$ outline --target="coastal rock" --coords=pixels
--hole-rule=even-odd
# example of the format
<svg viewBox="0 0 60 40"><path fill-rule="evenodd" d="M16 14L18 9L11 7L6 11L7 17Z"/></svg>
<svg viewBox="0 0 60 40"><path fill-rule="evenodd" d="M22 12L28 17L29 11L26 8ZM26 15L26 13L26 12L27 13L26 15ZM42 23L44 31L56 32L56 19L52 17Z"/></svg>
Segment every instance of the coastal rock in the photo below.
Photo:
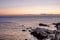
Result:
<svg viewBox="0 0 60 40"><path fill-rule="evenodd" d="M32 35L35 37L39 40L60 40L60 32L59 32L56 30L54 30L54 31L42 28L36 28L35 30L34 28L31 32L31 36Z"/></svg>
<svg viewBox="0 0 60 40"><path fill-rule="evenodd" d="M60 31L60 23L53 23L52 22L53 26L54 24L58 31L59 29Z"/></svg>
<svg viewBox="0 0 60 40"><path fill-rule="evenodd" d="M32 35L38 39L38 40L42 40L47 38L51 35L48 35L52 33L50 30L41 28L37 28L32 30L34 31L30 33L32 34L30 35Z"/></svg>
<svg viewBox="0 0 60 40"><path fill-rule="evenodd" d="M49 25L41 23L38 25L41 26L49 27Z"/></svg>

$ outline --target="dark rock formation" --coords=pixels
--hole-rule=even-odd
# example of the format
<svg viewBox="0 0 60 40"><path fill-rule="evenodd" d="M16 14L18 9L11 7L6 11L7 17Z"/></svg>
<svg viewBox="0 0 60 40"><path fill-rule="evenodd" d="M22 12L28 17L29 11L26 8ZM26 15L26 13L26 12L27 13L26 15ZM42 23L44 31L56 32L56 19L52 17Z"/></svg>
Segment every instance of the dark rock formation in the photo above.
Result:
<svg viewBox="0 0 60 40"><path fill-rule="evenodd" d="M57 30L51 30L43 28L39 28L28 30L30 33L32 35L38 39L39 40L60 40L60 29L58 31L58 27L59 29L60 27L60 23L53 23L57 29ZM39 26L43 26L48 27L50 26L45 24L40 23L42 24L39 24Z"/></svg>
<svg viewBox="0 0 60 40"><path fill-rule="evenodd" d="M24 32L27 31L23 29L22 31Z"/></svg>
<svg viewBox="0 0 60 40"><path fill-rule="evenodd" d="M31 32L31 36L32 35L35 37L39 40L41 40L47 38L47 34L45 32L41 31L37 28L38 29L33 30L33 32Z"/></svg>
<svg viewBox="0 0 60 40"><path fill-rule="evenodd" d="M60 29L60 23L53 23L51 24L56 25L54 26L58 29Z"/></svg>
<svg viewBox="0 0 60 40"><path fill-rule="evenodd" d="M33 29L32 33L31 31L31 35L32 35L38 39L39 40L48 39L46 38L54 39L55 37L54 35L53 37L54 33L54 32L50 30L41 28L35 28L37 29ZM52 34L53 35L51 35L51 34Z"/></svg>
<svg viewBox="0 0 60 40"><path fill-rule="evenodd" d="M44 26L49 27L49 25L41 23L40 22L39 26Z"/></svg>
<svg viewBox="0 0 60 40"><path fill-rule="evenodd" d="M29 39L24 39L27 40Z"/></svg>
<svg viewBox="0 0 60 40"><path fill-rule="evenodd" d="M56 30L55 33L55 40L60 40L60 30Z"/></svg>
<svg viewBox="0 0 60 40"><path fill-rule="evenodd" d="M55 40L60 40L60 23L53 23L52 22L53 26L54 24L57 29L55 32Z"/></svg>

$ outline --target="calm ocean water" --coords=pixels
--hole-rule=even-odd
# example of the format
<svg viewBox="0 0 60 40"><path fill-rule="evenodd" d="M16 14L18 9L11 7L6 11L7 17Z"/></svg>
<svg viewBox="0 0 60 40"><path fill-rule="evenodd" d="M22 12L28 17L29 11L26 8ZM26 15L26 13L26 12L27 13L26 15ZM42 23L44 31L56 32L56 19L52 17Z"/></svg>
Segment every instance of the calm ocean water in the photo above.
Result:
<svg viewBox="0 0 60 40"><path fill-rule="evenodd" d="M27 31L25 32L20 31L22 30L30 27L34 28L39 27L38 24L40 23L44 23L52 26L52 22L53 23L60 22L60 17L42 17L36 16L37 17L32 16L34 17L25 16L27 17L23 16L14 16L16 17L12 16L13 17L9 16L7 17L5 16L0 16L0 40L26 40L24 39L32 40L38 40L36 38L29 34L31 33ZM55 28L51 27L50 29L54 29Z"/></svg>

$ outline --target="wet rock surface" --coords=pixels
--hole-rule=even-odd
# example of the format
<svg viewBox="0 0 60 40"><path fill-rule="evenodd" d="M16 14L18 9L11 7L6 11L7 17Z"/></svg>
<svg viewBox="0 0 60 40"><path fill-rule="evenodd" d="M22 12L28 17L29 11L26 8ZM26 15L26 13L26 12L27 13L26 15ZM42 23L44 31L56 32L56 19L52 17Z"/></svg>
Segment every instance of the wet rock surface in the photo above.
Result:
<svg viewBox="0 0 60 40"><path fill-rule="evenodd" d="M55 23L56 26L55 26L57 28L57 30L48 30L48 29L44 29L44 28L37 28L32 30L31 35L32 35L37 38L38 40L60 40L60 29L58 29L60 27L60 23ZM48 26L44 24L38 24L42 26ZM58 25L58 26L57 26ZM58 28L57 28L58 27Z"/></svg>
<svg viewBox="0 0 60 40"><path fill-rule="evenodd" d="M38 25L41 26L49 27L49 25L41 23Z"/></svg>
<svg viewBox="0 0 60 40"><path fill-rule="evenodd" d="M58 29L60 29L60 23L53 23L51 24L56 25L54 26Z"/></svg>

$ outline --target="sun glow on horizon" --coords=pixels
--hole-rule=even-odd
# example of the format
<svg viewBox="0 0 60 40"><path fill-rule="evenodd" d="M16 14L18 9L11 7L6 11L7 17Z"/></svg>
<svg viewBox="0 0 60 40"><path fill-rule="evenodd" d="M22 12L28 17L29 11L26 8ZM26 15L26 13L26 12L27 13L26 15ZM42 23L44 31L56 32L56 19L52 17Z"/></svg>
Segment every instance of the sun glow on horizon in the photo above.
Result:
<svg viewBox="0 0 60 40"><path fill-rule="evenodd" d="M0 0L0 15L19 15L28 14L32 14L36 15L45 13L46 14L60 14L60 0L8 0L10 1L6 0Z"/></svg>

